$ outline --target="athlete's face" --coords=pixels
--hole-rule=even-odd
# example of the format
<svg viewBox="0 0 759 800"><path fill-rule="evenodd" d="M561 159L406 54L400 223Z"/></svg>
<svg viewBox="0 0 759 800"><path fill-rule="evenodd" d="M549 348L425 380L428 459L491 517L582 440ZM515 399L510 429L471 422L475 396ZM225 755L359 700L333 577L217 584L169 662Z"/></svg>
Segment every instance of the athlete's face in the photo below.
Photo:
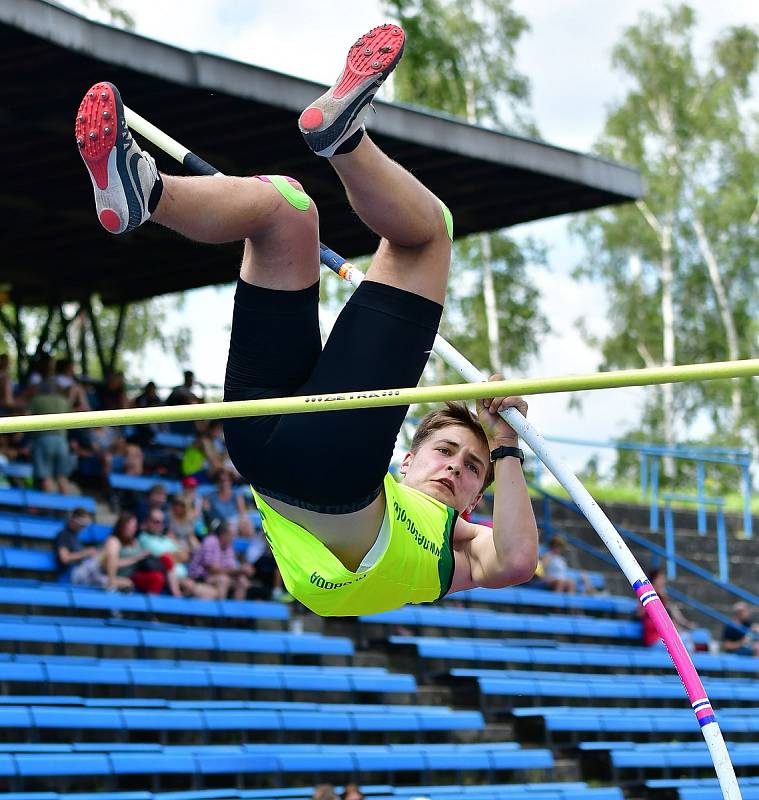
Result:
<svg viewBox="0 0 759 800"><path fill-rule="evenodd" d="M473 510L481 496L489 458L488 451L475 434L466 427L454 425L433 432L427 440L422 443L416 453L406 453L399 472L404 476L404 484L423 492L461 513Z"/></svg>

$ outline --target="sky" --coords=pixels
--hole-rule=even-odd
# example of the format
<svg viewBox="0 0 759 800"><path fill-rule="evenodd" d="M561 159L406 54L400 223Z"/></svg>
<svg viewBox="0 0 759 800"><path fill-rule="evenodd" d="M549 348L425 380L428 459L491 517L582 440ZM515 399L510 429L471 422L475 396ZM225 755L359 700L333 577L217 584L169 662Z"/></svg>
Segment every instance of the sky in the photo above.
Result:
<svg viewBox="0 0 759 800"><path fill-rule="evenodd" d="M379 0L333 0L328 4L299 0L193 0L189 6L185 0L122 0L121 5L134 16L138 33L188 49L214 53L327 84L332 82L342 67L343 51L360 33L384 20ZM531 81L533 114L542 138L551 144L587 153L601 132L607 108L623 95L624 85L610 67L611 50L627 26L634 24L642 11L660 12L664 4L656 0L627 0L623 3L604 0L514 0L515 9L527 18L531 29L517 45L517 66ZM513 235L537 237L549 247L549 269L535 269L535 280L541 291L541 306L553 330L543 341L538 355L521 374L532 377L597 372L600 354L583 342L576 329L576 320L582 316L589 331L602 334L608 327L603 287L592 283L575 283L570 272L584 257L582 245L569 236L567 216L512 228ZM635 425L643 395L640 388L579 393L580 409L569 408L567 395L547 395L530 398L530 417L537 428L547 434L598 440L616 438ZM193 328L191 364L201 382L222 384L233 290L229 287L190 291L181 317L172 320ZM691 3L700 22L695 46L703 50L723 28L737 24L759 24L759 3L755 0L696 0ZM157 350L151 350L131 371L164 384L180 382L182 367ZM577 469L588 457L588 451L568 448L559 450ZM83 11L80 0L65 0L64 5ZM184 142L202 156L202 142ZM220 319L220 325L207 326L208 317ZM150 109L139 109L149 118Z"/></svg>

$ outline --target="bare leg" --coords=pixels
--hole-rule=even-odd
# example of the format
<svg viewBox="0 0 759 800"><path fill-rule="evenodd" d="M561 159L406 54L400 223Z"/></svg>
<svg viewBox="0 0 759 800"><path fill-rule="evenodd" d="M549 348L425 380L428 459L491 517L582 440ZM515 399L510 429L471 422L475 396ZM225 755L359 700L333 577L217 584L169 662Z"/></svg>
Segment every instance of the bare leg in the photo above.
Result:
<svg viewBox="0 0 759 800"><path fill-rule="evenodd" d="M293 208L273 184L253 178L213 176L183 178L159 175L153 158L142 150L126 130L125 111L117 88L108 82L99 82L90 88L80 104L75 123L77 144L93 184L97 214L102 225L113 234L131 231L151 218L197 241L216 243L246 240L241 276L243 280L266 288L297 290L312 285L318 278L318 216L313 203L304 211ZM114 130L122 131L123 135L117 148Z"/></svg>
<svg viewBox="0 0 759 800"><path fill-rule="evenodd" d="M306 211L292 207L273 185L257 179L222 176L207 177L180 177L163 175L164 186L163 193L151 219L197 241L209 243L220 243L245 240L241 277L246 282L267 288L291 290L303 289L315 283L319 278L318 213L313 202Z"/></svg>
<svg viewBox="0 0 759 800"><path fill-rule="evenodd" d="M216 573L218 574L211 575L206 578L206 583L216 589L218 593L218 599L226 599L230 588L231 582L229 576L223 573Z"/></svg>
<svg viewBox="0 0 759 800"><path fill-rule="evenodd" d="M173 569L166 573L166 582L173 597L181 597L183 595L179 580Z"/></svg>
<svg viewBox="0 0 759 800"><path fill-rule="evenodd" d="M438 199L409 173L382 153L361 129L375 92L400 61L405 43L405 36L401 27L387 22L364 34L349 49L342 73L334 85L306 109L299 118L299 126L307 144L317 155L328 157L346 189L350 203L364 222L382 238L368 274L370 279L415 293L442 304L445 296L450 258L450 243L445 218Z"/></svg>
<svg viewBox="0 0 759 800"><path fill-rule="evenodd" d="M250 582L246 575L240 574L236 576L234 584L234 591L233 598L236 600L243 600L247 597L247 592L250 586Z"/></svg>
<svg viewBox="0 0 759 800"><path fill-rule="evenodd" d="M367 274L370 279L416 293L443 305L445 297L450 260L451 244L439 200L413 176L383 153L365 134L359 145L350 153L335 156L329 160L345 187L351 205L366 225L383 237Z"/></svg>

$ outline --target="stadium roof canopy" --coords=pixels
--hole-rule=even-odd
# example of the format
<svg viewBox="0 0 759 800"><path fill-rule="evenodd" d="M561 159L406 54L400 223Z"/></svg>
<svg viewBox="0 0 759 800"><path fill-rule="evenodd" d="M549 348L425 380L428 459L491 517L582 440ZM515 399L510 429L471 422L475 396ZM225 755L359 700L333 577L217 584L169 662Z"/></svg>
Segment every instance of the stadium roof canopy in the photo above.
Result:
<svg viewBox="0 0 759 800"><path fill-rule="evenodd" d="M0 50L2 54L3 100L0 108L3 136L3 177L0 192L3 238L0 280L16 303L49 305L99 294L106 304L120 304L164 293L232 281L237 275L240 245L221 248L191 244L157 226L145 226L127 237L113 237L101 230L93 211L91 188L73 140L74 115L84 90L97 80L110 80L119 87L126 104L223 171L232 174L275 173L293 175L302 181L319 206L323 241L347 258L370 253L377 239L356 220L330 167L307 150L296 127L296 114L324 89L318 84L202 52L189 52L92 21L44 0L4 0L0 5ZM410 107L377 102L378 114L370 119L371 134L390 155L410 169L451 207L458 235L496 229L546 217L629 201L642 194L640 175L631 168L536 141L472 126L450 117ZM162 170L182 172L168 157L157 154Z"/></svg>

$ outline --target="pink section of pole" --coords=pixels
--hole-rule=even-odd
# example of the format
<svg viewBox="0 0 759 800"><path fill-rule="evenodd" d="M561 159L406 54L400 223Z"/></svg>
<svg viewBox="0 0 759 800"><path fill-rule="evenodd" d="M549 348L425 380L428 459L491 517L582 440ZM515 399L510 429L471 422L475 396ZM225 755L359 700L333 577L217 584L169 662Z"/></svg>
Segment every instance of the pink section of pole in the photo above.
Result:
<svg viewBox="0 0 759 800"><path fill-rule="evenodd" d="M672 659L699 722L702 727L715 719L712 707L690 656L676 628L657 593L653 590L649 580L636 582L634 589L644 609L653 623Z"/></svg>

